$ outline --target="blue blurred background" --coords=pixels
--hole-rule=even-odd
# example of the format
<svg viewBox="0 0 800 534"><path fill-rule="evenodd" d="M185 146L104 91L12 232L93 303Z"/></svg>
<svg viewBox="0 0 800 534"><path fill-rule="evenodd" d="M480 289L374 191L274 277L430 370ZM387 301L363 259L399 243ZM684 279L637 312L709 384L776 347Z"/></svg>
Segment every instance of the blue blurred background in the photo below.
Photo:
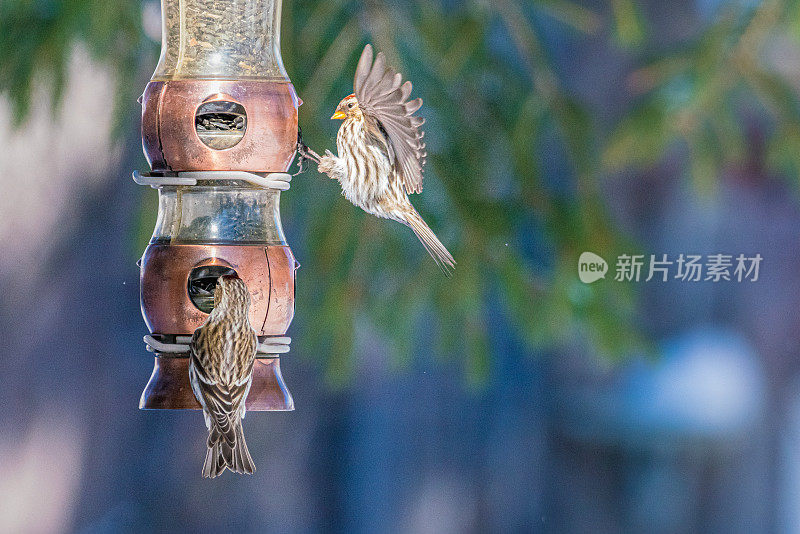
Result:
<svg viewBox="0 0 800 534"><path fill-rule="evenodd" d="M258 471L255 476L200 479L205 432L199 412L139 412L136 403L153 367L138 303L138 260L155 222L155 192L134 185L129 172L143 169L136 98L156 65L160 32L159 3L130 0L4 0L0 8L0 307L0 532L120 532L659 533L800 532L800 212L796 187L800 160L800 4L794 1L624 0L577 2L562 0L419 0L407 3L285 0L282 43L286 68L304 101L299 119L311 147L333 149L337 124L327 120L339 99L347 94L362 43L373 42L415 83L415 94L424 97L430 153L425 192L414 202L460 263L453 278L445 280L405 228L362 216L341 197L337 185L311 171L296 178L282 199L284 228L300 263L292 351L281 362L297 411L250 414L245 428ZM626 254L761 254L763 260L757 282L616 282L611 275L589 286L578 282L577 257L587 249L608 259Z"/></svg>

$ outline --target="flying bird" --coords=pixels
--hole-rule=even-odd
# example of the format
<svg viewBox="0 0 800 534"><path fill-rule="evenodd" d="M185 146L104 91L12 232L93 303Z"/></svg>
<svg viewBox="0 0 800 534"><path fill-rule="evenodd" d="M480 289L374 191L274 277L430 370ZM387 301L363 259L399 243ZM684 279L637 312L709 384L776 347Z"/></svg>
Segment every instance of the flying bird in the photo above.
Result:
<svg viewBox="0 0 800 534"><path fill-rule="evenodd" d="M252 474L255 468L244 438L242 423L246 411L245 403L252 381L252 376L258 341L249 319L250 294L244 282L236 274L219 277L214 293L214 307L205 323L194 332L190 344L190 358L189 375L192 391L202 407L208 434L206 455L202 473L203 477L213 478L223 473L226 468L234 472Z"/></svg>
<svg viewBox="0 0 800 534"><path fill-rule="evenodd" d="M353 204L378 217L395 220L410 227L439 266L448 275L456 263L452 256L421 217L409 200L408 194L421 192L426 152L421 127L425 119L415 115L422 105L422 99L408 100L412 87L410 80L403 82L401 74L387 65L383 53L378 53L374 61L372 47L368 44L364 49L357 66L354 81L354 92L339 103L332 118L344 120L337 134L337 156L328 151L321 157L308 149L300 155L317 160L319 170L340 182L344 196Z"/></svg>

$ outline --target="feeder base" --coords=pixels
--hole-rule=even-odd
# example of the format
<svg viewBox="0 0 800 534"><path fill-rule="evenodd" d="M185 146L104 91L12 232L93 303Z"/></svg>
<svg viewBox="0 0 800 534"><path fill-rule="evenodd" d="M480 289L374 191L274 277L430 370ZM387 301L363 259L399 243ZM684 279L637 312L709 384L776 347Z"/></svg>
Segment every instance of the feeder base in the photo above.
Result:
<svg viewBox="0 0 800 534"><path fill-rule="evenodd" d="M190 387L188 369L189 357L156 357L152 374L142 394L139 405L139 409L201 409ZM246 401L247 411L294 411L293 399L282 377L279 358L256 358L253 370L253 382Z"/></svg>

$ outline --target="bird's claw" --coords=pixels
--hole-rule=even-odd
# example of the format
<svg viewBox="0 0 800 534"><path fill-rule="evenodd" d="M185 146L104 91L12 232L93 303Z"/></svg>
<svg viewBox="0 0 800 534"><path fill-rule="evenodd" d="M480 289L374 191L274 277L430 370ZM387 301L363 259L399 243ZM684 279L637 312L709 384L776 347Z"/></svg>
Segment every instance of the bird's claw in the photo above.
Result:
<svg viewBox="0 0 800 534"><path fill-rule="evenodd" d="M312 150L304 143L301 130L298 126L298 131L297 146L296 150L298 155L298 171L293 176L303 173L306 169L305 164L306 161L315 161L319 164L319 159L315 152Z"/></svg>
<svg viewBox="0 0 800 534"><path fill-rule="evenodd" d="M298 175L304 173L306 169L305 163L308 158L306 157L298 150L298 156L297 165L298 169L296 173L292 174L293 177Z"/></svg>

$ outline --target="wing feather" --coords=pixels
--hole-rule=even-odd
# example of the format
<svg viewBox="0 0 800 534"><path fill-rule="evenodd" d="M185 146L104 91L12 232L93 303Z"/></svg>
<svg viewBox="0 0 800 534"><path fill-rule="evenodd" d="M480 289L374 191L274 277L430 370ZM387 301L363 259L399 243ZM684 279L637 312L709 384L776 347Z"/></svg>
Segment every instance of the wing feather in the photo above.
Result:
<svg viewBox="0 0 800 534"><path fill-rule="evenodd" d="M419 193L422 189L422 174L426 156L423 134L420 128L424 122L424 118L413 115L422 107L422 99L408 100L412 90L412 83L408 81L402 82L402 75L386 65L385 54L379 53L373 58L372 46L367 44L359 60L354 79L354 92L360 108L367 118L372 119L385 131L390 148L389 153L397 173L408 193Z"/></svg>
<svg viewBox="0 0 800 534"><path fill-rule="evenodd" d="M421 108L423 102L421 98L417 98L417 99L407 102L403 105L406 115L411 115L419 109Z"/></svg>
<svg viewBox="0 0 800 534"><path fill-rule="evenodd" d="M355 92L363 92L363 87L373 62L373 54L371 45L367 45L361 55L356 71L354 83L354 88Z"/></svg>
<svg viewBox="0 0 800 534"><path fill-rule="evenodd" d="M236 439L234 422L249 390L250 383L249 379L252 372L252 362L242 375L242 379L226 385L214 371L214 367L211 363L211 356L205 348L207 344L197 342L199 337L207 335L204 328L200 328L193 334L193 341L190 345L190 352L191 366L198 379L196 383L197 389L202 396L202 403L211 417L212 422L228 444L232 446ZM253 342L246 345L254 345Z"/></svg>

